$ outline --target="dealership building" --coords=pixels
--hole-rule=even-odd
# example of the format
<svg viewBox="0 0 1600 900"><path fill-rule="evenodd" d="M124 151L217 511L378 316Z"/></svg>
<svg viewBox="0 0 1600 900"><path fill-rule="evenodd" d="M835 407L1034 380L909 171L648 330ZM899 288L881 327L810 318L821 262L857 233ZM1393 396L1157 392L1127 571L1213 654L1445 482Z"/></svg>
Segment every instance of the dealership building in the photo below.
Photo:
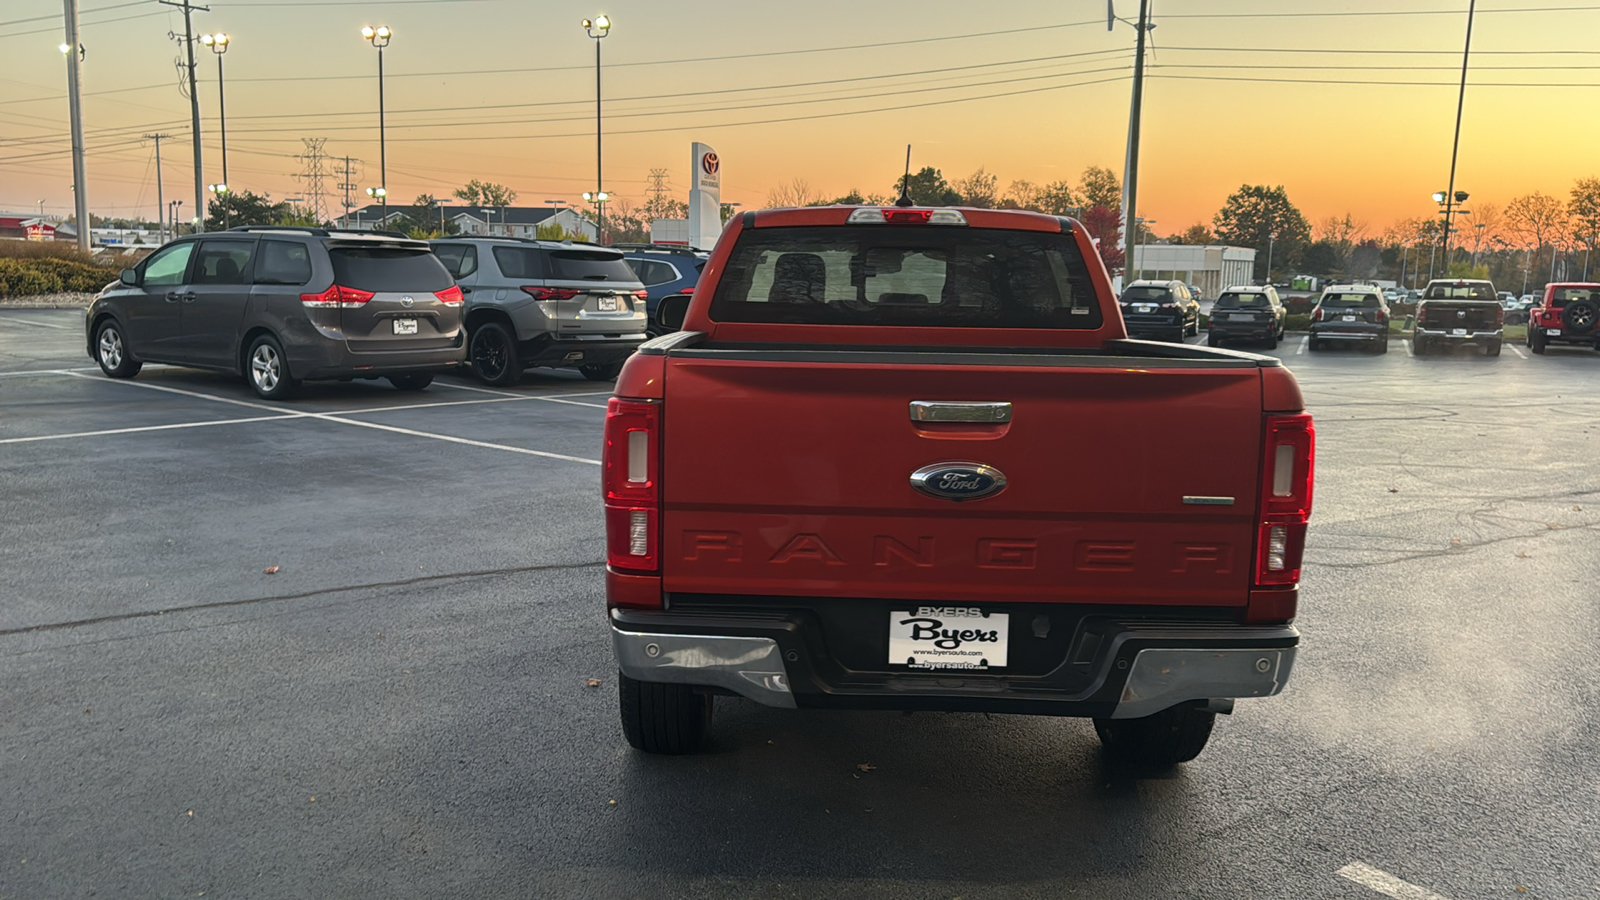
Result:
<svg viewBox="0 0 1600 900"><path fill-rule="evenodd" d="M1254 249L1220 245L1184 245L1155 243L1131 246L1131 264L1124 279L1176 280L1200 287L1203 298L1214 299L1224 289L1231 286L1252 284L1254 263L1257 253Z"/></svg>

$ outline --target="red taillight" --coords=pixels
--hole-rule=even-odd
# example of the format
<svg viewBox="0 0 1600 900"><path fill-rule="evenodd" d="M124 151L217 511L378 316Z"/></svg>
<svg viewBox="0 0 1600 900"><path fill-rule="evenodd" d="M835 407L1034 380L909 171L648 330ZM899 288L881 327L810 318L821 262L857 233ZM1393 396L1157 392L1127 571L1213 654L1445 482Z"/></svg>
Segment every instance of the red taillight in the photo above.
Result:
<svg viewBox="0 0 1600 900"><path fill-rule="evenodd" d="M1380 309L1375 312L1375 321L1380 324L1386 324L1388 320L1388 315L1384 310Z"/></svg>
<svg viewBox="0 0 1600 900"><path fill-rule="evenodd" d="M573 298L582 293L579 289L556 288L549 288L528 285L521 287L521 290L538 300L563 300Z"/></svg>
<svg viewBox="0 0 1600 900"><path fill-rule="evenodd" d="M374 297L374 293L335 284L319 294L302 293L300 298L304 306L317 308L356 308L364 305Z"/></svg>
<svg viewBox="0 0 1600 900"><path fill-rule="evenodd" d="M641 301L648 300L649 295L647 290L640 290L632 292L635 297Z"/></svg>
<svg viewBox="0 0 1600 900"><path fill-rule="evenodd" d="M883 214L885 222L889 224L927 224L932 216L932 210L924 209L884 209Z"/></svg>
<svg viewBox="0 0 1600 900"><path fill-rule="evenodd" d="M454 285L442 291L435 292L436 298L443 304L452 306L461 305L464 301L464 296L460 287Z"/></svg>
<svg viewBox="0 0 1600 900"><path fill-rule="evenodd" d="M681 289L676 293L680 293L678 294L692 295L695 289L692 285Z"/></svg>
<svg viewBox="0 0 1600 900"><path fill-rule="evenodd" d="M1503 325L1505 318L1505 311L1503 308L1496 306L1496 325Z"/></svg>
<svg viewBox="0 0 1600 900"><path fill-rule="evenodd" d="M1319 307L1314 310L1311 321L1318 322L1323 320L1324 310Z"/></svg>
<svg viewBox="0 0 1600 900"><path fill-rule="evenodd" d="M660 559L660 467L661 403L654 401L612 398L608 403L604 429L603 476L607 537L607 562L615 570L638 574L649 574L658 571Z"/></svg>
<svg viewBox="0 0 1600 900"><path fill-rule="evenodd" d="M1415 324L1418 325L1424 324L1425 320L1425 313L1426 311L1424 307L1419 306L1416 311L1415 316Z"/></svg>
<svg viewBox="0 0 1600 900"><path fill-rule="evenodd" d="M1290 415L1269 415L1265 422L1266 437L1262 459L1262 481L1259 505L1259 529L1256 553L1255 582L1259 586L1296 584L1299 580L1308 520L1312 505L1314 445L1314 428L1310 414Z"/></svg>

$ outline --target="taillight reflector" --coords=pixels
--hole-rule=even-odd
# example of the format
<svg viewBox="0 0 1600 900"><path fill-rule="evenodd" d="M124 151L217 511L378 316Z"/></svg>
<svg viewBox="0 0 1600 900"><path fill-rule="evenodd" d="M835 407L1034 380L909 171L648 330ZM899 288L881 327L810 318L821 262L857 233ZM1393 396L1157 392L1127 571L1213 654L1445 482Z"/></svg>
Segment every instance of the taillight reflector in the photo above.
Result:
<svg viewBox="0 0 1600 900"><path fill-rule="evenodd" d="M635 574L654 573L659 567L660 460L659 451L661 403L653 401L613 398L608 401L602 457L604 494L606 514L608 564L614 569Z"/></svg>
<svg viewBox="0 0 1600 900"><path fill-rule="evenodd" d="M301 293L301 303L306 307L319 308L359 308L368 302L375 296L373 292L335 285L318 294Z"/></svg>
<svg viewBox="0 0 1600 900"><path fill-rule="evenodd" d="M436 298L442 303L446 305L461 305L464 301L464 294L459 286L453 285L443 291L435 292Z"/></svg>
<svg viewBox="0 0 1600 900"><path fill-rule="evenodd" d="M1295 584L1299 580L1308 521L1312 505L1314 446L1314 427L1310 414L1268 415L1265 424L1265 442L1261 459L1263 472L1258 514L1259 522L1255 580L1259 586Z"/></svg>

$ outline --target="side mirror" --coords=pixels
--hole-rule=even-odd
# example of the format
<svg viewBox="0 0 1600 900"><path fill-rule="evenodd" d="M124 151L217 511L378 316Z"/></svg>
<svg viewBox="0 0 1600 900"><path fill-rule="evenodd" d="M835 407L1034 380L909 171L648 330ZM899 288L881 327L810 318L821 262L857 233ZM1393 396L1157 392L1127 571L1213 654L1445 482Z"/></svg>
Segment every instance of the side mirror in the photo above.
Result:
<svg viewBox="0 0 1600 900"><path fill-rule="evenodd" d="M691 295L680 293L667 296L661 300L657 307L656 314L657 323L663 331L676 331L681 329L686 316Z"/></svg>
<svg viewBox="0 0 1600 900"><path fill-rule="evenodd" d="M137 286L139 282L137 270L132 268L121 269L119 280L121 284L129 286Z"/></svg>

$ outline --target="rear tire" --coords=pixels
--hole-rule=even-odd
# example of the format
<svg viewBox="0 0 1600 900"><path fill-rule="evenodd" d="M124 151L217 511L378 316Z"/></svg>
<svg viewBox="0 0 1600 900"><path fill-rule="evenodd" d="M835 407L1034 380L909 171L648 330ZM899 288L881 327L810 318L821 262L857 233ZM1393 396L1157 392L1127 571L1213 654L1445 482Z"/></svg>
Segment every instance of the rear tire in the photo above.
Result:
<svg viewBox="0 0 1600 900"><path fill-rule="evenodd" d="M1563 313L1563 334L1580 335L1587 334L1600 325L1600 304L1593 300L1576 300L1566 306Z"/></svg>
<svg viewBox="0 0 1600 900"><path fill-rule="evenodd" d="M493 386L509 386L520 380L522 371L514 336L504 324L491 321L479 325L472 333L469 343L469 359L476 377L485 384Z"/></svg>
<svg viewBox="0 0 1600 900"><path fill-rule="evenodd" d="M1315 352L1322 350L1322 344L1315 337L1309 337L1307 343L1307 347L1308 351Z"/></svg>
<svg viewBox="0 0 1600 900"><path fill-rule="evenodd" d="M1377 342L1376 351L1379 354L1386 354L1389 350L1389 342L1387 338L1385 338Z"/></svg>
<svg viewBox="0 0 1600 900"><path fill-rule="evenodd" d="M104 373L111 378L132 378L142 369L142 364L131 357L124 334L119 324L113 319L107 319L98 328L95 339L95 358Z"/></svg>
<svg viewBox="0 0 1600 900"><path fill-rule="evenodd" d="M1216 333L1214 332L1208 332L1207 339L1207 346L1214 347L1222 347L1224 344L1224 338Z"/></svg>
<svg viewBox="0 0 1600 900"><path fill-rule="evenodd" d="M1189 706L1170 708L1146 717L1134 719L1094 719L1094 726L1107 756L1120 762L1154 768L1165 768L1195 759L1205 747L1213 729L1216 714Z"/></svg>
<svg viewBox="0 0 1600 900"><path fill-rule="evenodd" d="M292 377L280 343L270 335L259 335L250 345L245 357L246 377L250 385L261 398L271 400L287 400L299 390L300 382Z"/></svg>
<svg viewBox="0 0 1600 900"><path fill-rule="evenodd" d="M633 679L619 672L619 710L625 738L631 746L646 753L677 755L692 753L702 748L710 733L712 718L712 697L698 692L688 685L644 682Z"/></svg>
<svg viewBox="0 0 1600 900"><path fill-rule="evenodd" d="M1528 333L1528 346L1533 353L1541 355L1545 353L1547 342L1546 336L1541 329L1537 329L1530 325Z"/></svg>
<svg viewBox="0 0 1600 900"><path fill-rule="evenodd" d="M1493 340L1486 345L1485 352L1486 356L1493 357L1497 357L1501 354L1502 346L1502 340Z"/></svg>
<svg viewBox="0 0 1600 900"><path fill-rule="evenodd" d="M433 373L410 373L386 376L395 389L402 391L421 391L430 385L434 378Z"/></svg>
<svg viewBox="0 0 1600 900"><path fill-rule="evenodd" d="M1429 346L1427 339L1423 337L1415 337L1413 340L1413 352L1415 356L1424 356L1428 354Z"/></svg>
<svg viewBox="0 0 1600 900"><path fill-rule="evenodd" d="M623 363L612 363L578 366L579 370L588 381L613 381L619 376Z"/></svg>
<svg viewBox="0 0 1600 900"><path fill-rule="evenodd" d="M1279 337L1275 331L1270 331L1265 343L1266 349L1277 349L1279 342Z"/></svg>

